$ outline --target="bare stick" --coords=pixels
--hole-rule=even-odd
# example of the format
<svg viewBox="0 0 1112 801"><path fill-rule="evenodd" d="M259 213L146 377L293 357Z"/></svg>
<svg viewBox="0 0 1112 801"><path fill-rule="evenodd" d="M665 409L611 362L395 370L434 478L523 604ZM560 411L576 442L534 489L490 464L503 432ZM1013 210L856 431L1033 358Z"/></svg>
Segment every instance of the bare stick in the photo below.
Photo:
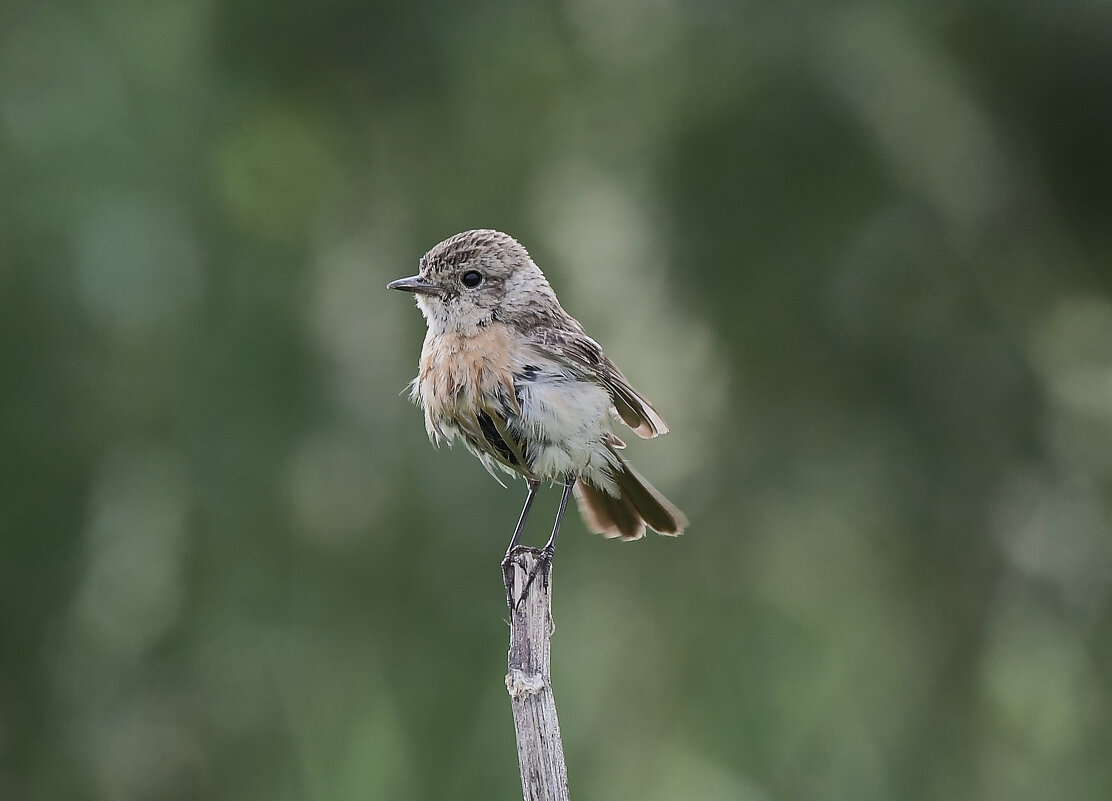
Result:
<svg viewBox="0 0 1112 801"><path fill-rule="evenodd" d="M515 728L524 801L569 801L567 774L550 674L550 637L554 627L551 616L551 561L539 559L540 550L518 546L511 552L509 569L512 573L512 604L510 641L506 685L510 696ZM539 571L528 590L524 589L533 571Z"/></svg>

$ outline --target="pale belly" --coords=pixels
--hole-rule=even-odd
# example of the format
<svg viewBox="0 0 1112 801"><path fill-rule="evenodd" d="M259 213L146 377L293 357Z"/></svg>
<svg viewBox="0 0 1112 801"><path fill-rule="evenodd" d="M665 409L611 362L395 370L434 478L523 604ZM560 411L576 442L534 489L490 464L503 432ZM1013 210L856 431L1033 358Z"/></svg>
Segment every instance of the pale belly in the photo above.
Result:
<svg viewBox="0 0 1112 801"><path fill-rule="evenodd" d="M532 382L519 384L518 394L522 411L521 422L523 438L532 443L530 465L533 472L540 478L554 480L569 472L588 478L597 484L609 483L609 449L605 446L604 437L610 430L610 397L603 388L595 384L542 375ZM595 474L605 471L606 480Z"/></svg>

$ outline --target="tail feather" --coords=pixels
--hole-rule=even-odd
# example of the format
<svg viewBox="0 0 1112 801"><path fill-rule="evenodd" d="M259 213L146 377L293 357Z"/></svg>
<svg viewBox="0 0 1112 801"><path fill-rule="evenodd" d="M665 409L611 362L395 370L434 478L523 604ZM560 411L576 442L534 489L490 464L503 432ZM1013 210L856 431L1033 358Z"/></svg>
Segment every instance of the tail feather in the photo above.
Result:
<svg viewBox="0 0 1112 801"><path fill-rule="evenodd" d="M620 537L624 540L635 540L645 535L646 526L662 534L672 536L681 535L688 524L687 517L625 461L618 456L618 464L613 476L620 494L614 496L580 479L575 485L575 495L580 512L589 529L606 537Z"/></svg>
<svg viewBox="0 0 1112 801"><path fill-rule="evenodd" d="M645 535L646 527L641 516L628 498L613 496L580 479L576 484L574 489L578 507L586 525L591 531L609 538L620 537L625 540L638 539Z"/></svg>

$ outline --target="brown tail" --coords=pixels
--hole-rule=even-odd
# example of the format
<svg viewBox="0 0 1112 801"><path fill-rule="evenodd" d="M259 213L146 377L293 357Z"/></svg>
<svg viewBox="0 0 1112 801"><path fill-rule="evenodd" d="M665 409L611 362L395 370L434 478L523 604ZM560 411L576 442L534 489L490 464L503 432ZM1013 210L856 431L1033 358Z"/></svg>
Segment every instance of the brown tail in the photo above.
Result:
<svg viewBox="0 0 1112 801"><path fill-rule="evenodd" d="M635 540L645 535L646 526L662 534L672 536L681 535L688 524L687 517L619 456L620 468L613 474L621 495L615 497L581 480L577 481L574 490L580 512L589 529L606 537L620 537L624 540Z"/></svg>

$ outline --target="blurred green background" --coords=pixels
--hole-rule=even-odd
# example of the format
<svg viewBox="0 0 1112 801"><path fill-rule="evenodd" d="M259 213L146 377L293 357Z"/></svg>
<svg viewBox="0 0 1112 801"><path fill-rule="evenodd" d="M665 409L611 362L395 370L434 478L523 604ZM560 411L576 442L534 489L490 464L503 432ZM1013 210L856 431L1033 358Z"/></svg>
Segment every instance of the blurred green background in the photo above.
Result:
<svg viewBox="0 0 1112 801"><path fill-rule="evenodd" d="M670 421L672 434L628 449L635 463L692 517L688 536L624 544L586 535L577 515L568 519L555 572L554 676L574 798L661 800L1110 799L1112 786L1112 4L1040 0L860 3L584 0L538 3L6 0L0 14L0 464L0 798L11 801L182 799L511 799L520 793L504 670L507 632L498 563L525 493L521 481L502 491L462 449L434 451L402 390L415 371L424 325L410 298L383 289L440 239L469 227L498 227L519 237L546 271L564 302ZM527 538L542 543L558 494L546 491Z"/></svg>

